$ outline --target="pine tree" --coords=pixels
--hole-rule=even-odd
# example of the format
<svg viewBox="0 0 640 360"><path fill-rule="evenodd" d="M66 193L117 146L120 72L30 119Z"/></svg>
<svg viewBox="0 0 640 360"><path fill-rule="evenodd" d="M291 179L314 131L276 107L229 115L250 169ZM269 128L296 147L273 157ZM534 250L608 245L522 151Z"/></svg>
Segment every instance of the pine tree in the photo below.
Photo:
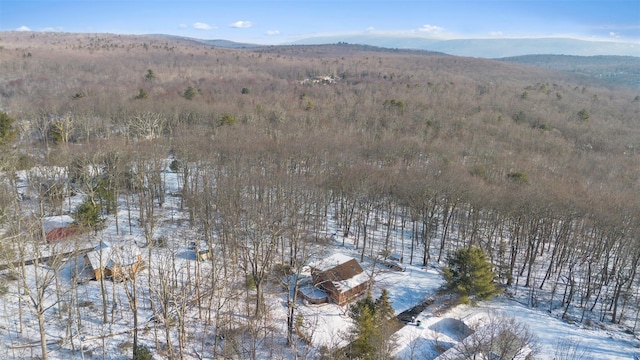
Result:
<svg viewBox="0 0 640 360"><path fill-rule="evenodd" d="M13 127L15 120L7 114L0 111L0 170L5 171L9 168L9 164L13 161L11 160L13 151L9 151L11 145L13 141L17 134L17 131ZM2 211L0 211L1 216Z"/></svg>
<svg viewBox="0 0 640 360"><path fill-rule="evenodd" d="M394 321L394 311L388 296L388 292L384 289L380 297L374 301L370 293L366 298L359 301L350 307L350 316L354 321L354 325L351 331L351 337L350 356L353 358L366 359L389 359L394 344L393 335L395 328L390 322Z"/></svg>
<svg viewBox="0 0 640 360"><path fill-rule="evenodd" d="M15 120L7 114L3 112L0 112L0 147L4 147L8 145L14 138L17 134L17 131L13 127Z"/></svg>
<svg viewBox="0 0 640 360"><path fill-rule="evenodd" d="M494 275L492 269L492 265L488 260L482 249L474 247L458 249L447 261L448 265L443 271L443 276L447 282L448 288L457 292L464 297L475 299L486 300L498 292L494 280Z"/></svg>
<svg viewBox="0 0 640 360"><path fill-rule="evenodd" d="M354 321L354 326L351 332L353 339L350 351L351 356L356 358L369 359L373 358L376 351L376 340L379 339L379 328L376 323L375 304L369 295L366 299L358 302L352 306L350 315Z"/></svg>
<svg viewBox="0 0 640 360"><path fill-rule="evenodd" d="M376 317L379 323L383 323L389 320L394 318L395 315L394 310L389 299L388 292L386 289L383 289L381 295L375 302L375 309Z"/></svg>
<svg viewBox="0 0 640 360"><path fill-rule="evenodd" d="M87 198L77 209L74 218L75 222L79 225L88 227L95 230L100 228L103 222L103 220L100 214L100 210L98 205L88 199Z"/></svg>
<svg viewBox="0 0 640 360"><path fill-rule="evenodd" d="M145 77L146 80L149 81L150 81L156 78L156 76L153 70L149 69L146 74Z"/></svg>
<svg viewBox="0 0 640 360"><path fill-rule="evenodd" d="M186 99L191 100L195 97L197 93L196 89L191 86L190 86L184 91L183 96Z"/></svg>

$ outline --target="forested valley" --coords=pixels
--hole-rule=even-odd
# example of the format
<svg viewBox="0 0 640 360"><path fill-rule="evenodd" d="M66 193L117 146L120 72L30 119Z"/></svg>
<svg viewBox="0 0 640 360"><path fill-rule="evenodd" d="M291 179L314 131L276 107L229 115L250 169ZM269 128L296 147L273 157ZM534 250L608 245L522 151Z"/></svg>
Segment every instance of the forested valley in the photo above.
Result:
<svg viewBox="0 0 640 360"><path fill-rule="evenodd" d="M47 328L67 329L69 340L82 321L113 322L115 285L101 283L102 299L83 307L79 288L57 290L55 261L40 270L26 270L24 255L44 242L43 218L71 214L89 237L100 238L106 222L128 212L128 221L116 220L116 234L131 234L141 228L147 248L141 248L147 275L122 285L130 302L119 309L137 317L138 306L168 312L170 307L185 312L197 303L198 324L186 324L182 315L169 331L149 336L168 358L183 357L191 340L218 356L220 335L207 344L198 334L220 333L217 325L225 323L227 338L241 337L248 349L241 358L258 358L267 347L276 358L287 352L273 344L269 297L282 292L277 279L284 273L297 275L327 240L323 231L330 221L361 258L402 251L406 264L438 268L455 249L474 246L483 249L494 266L498 282L507 295L512 288L527 289L530 306L544 305L572 322L586 324L608 323L637 335L640 306L640 92L627 88L613 89L574 75L530 66L427 52L391 50L346 44L226 49L176 37L95 34L0 32L0 161L2 166L0 196L0 303L21 302L21 313L1 313L22 329L22 311L34 313L45 359L47 351ZM164 250L173 241L185 242L188 236L207 242L215 254L208 268L175 268L175 254ZM296 347L296 296L287 305L286 347ZM168 200L172 196L186 216L171 222L159 220ZM252 324L239 336L231 314L244 313ZM168 192L164 173L176 172L180 187ZM30 189L24 190L16 179L19 172L28 174ZM71 207L71 195L84 196L81 205ZM59 307L63 301L80 310L76 313ZM401 240L391 237L392 232L404 234Z"/></svg>

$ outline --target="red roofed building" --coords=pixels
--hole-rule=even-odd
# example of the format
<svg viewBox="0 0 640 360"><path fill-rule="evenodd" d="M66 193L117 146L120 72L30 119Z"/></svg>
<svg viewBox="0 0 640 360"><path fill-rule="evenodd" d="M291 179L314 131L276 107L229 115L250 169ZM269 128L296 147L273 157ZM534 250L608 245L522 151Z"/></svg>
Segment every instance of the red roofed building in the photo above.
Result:
<svg viewBox="0 0 640 360"><path fill-rule="evenodd" d="M64 239L70 237L80 234L81 232L79 228L75 226L69 226L65 227L57 227L50 230L46 233L46 242L49 243Z"/></svg>

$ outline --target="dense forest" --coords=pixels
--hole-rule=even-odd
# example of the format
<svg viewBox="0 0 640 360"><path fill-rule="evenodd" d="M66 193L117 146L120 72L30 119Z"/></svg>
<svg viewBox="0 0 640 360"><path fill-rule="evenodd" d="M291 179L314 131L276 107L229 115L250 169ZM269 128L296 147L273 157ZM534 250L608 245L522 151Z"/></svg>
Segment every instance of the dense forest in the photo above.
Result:
<svg viewBox="0 0 640 360"><path fill-rule="evenodd" d="M627 88L614 89L570 73L504 62L413 51L390 51L345 44L228 49L182 39L158 36L0 32L0 109L11 124L16 136L1 138L3 186L0 190L3 264L20 258L15 242L42 242L42 232L32 219L64 214L64 202L73 191L84 194L95 217L78 217L95 234L100 234L100 219L118 212L123 199L140 213L132 222L118 224L121 233L140 225L150 243L157 242L155 214L162 210L165 194L162 173L170 156L172 169L181 175L180 205L188 215L188 226L221 254L211 269L209 295L196 297L212 308L201 331L225 317L224 306L219 289L237 289L236 282L252 279L252 302L244 311L266 325L265 293L272 291L268 281L285 266L294 273L308 261L307 244L322 241L317 234L330 213L343 235L350 237L363 256L397 250L393 242L370 240L379 228L407 230L405 261L420 265L441 264L456 249L472 246L483 248L496 268L500 285L507 290L516 284L530 289L533 304L539 292L551 295L550 307L560 307L576 321L612 322L637 332L640 286L640 92ZM13 173L38 167L37 205L22 205ZM288 336L294 336L295 305L288 314ZM181 334L178 344L168 344L170 357L186 343ZM17 280L6 276L0 281L5 289ZM34 312L43 316L48 310L33 302ZM139 279L139 286L151 286L151 280ZM161 270L150 266L150 274Z"/></svg>

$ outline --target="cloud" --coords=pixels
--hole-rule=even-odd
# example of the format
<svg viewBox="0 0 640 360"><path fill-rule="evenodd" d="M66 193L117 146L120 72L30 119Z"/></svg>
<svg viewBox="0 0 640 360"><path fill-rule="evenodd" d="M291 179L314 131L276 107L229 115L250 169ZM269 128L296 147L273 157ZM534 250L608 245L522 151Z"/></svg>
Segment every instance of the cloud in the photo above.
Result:
<svg viewBox="0 0 640 360"><path fill-rule="evenodd" d="M240 28L249 28L253 27L253 23L250 21L238 21L229 25L231 26L229 27Z"/></svg>
<svg viewBox="0 0 640 360"><path fill-rule="evenodd" d="M217 28L218 27L214 26L204 23L200 22L197 22L193 24L193 28L200 30L212 30Z"/></svg>
<svg viewBox="0 0 640 360"><path fill-rule="evenodd" d="M421 32L432 33L439 33L443 31L444 29L441 27L433 25L426 24L417 30Z"/></svg>
<svg viewBox="0 0 640 360"><path fill-rule="evenodd" d="M28 27L23 25L23 26L18 27L20 28L14 29L17 31L30 31L32 30Z"/></svg>
<svg viewBox="0 0 640 360"><path fill-rule="evenodd" d="M278 30L269 30L264 34L271 36L279 35L280 33L280 31Z"/></svg>
<svg viewBox="0 0 640 360"><path fill-rule="evenodd" d="M39 31L46 32L60 32L64 29L61 27L46 27L42 29Z"/></svg>
<svg viewBox="0 0 640 360"><path fill-rule="evenodd" d="M500 31L492 31L494 32L489 32L489 36L494 37L503 37L504 35L504 33Z"/></svg>
<svg viewBox="0 0 640 360"><path fill-rule="evenodd" d="M609 32L609 37L614 38L618 38L621 36L617 33L613 32Z"/></svg>
<svg viewBox="0 0 640 360"><path fill-rule="evenodd" d="M179 24L179 28L183 29L187 29L188 27L188 25L186 24Z"/></svg>
<svg viewBox="0 0 640 360"><path fill-rule="evenodd" d="M371 26L365 29L366 32L371 32L375 31L375 27Z"/></svg>

